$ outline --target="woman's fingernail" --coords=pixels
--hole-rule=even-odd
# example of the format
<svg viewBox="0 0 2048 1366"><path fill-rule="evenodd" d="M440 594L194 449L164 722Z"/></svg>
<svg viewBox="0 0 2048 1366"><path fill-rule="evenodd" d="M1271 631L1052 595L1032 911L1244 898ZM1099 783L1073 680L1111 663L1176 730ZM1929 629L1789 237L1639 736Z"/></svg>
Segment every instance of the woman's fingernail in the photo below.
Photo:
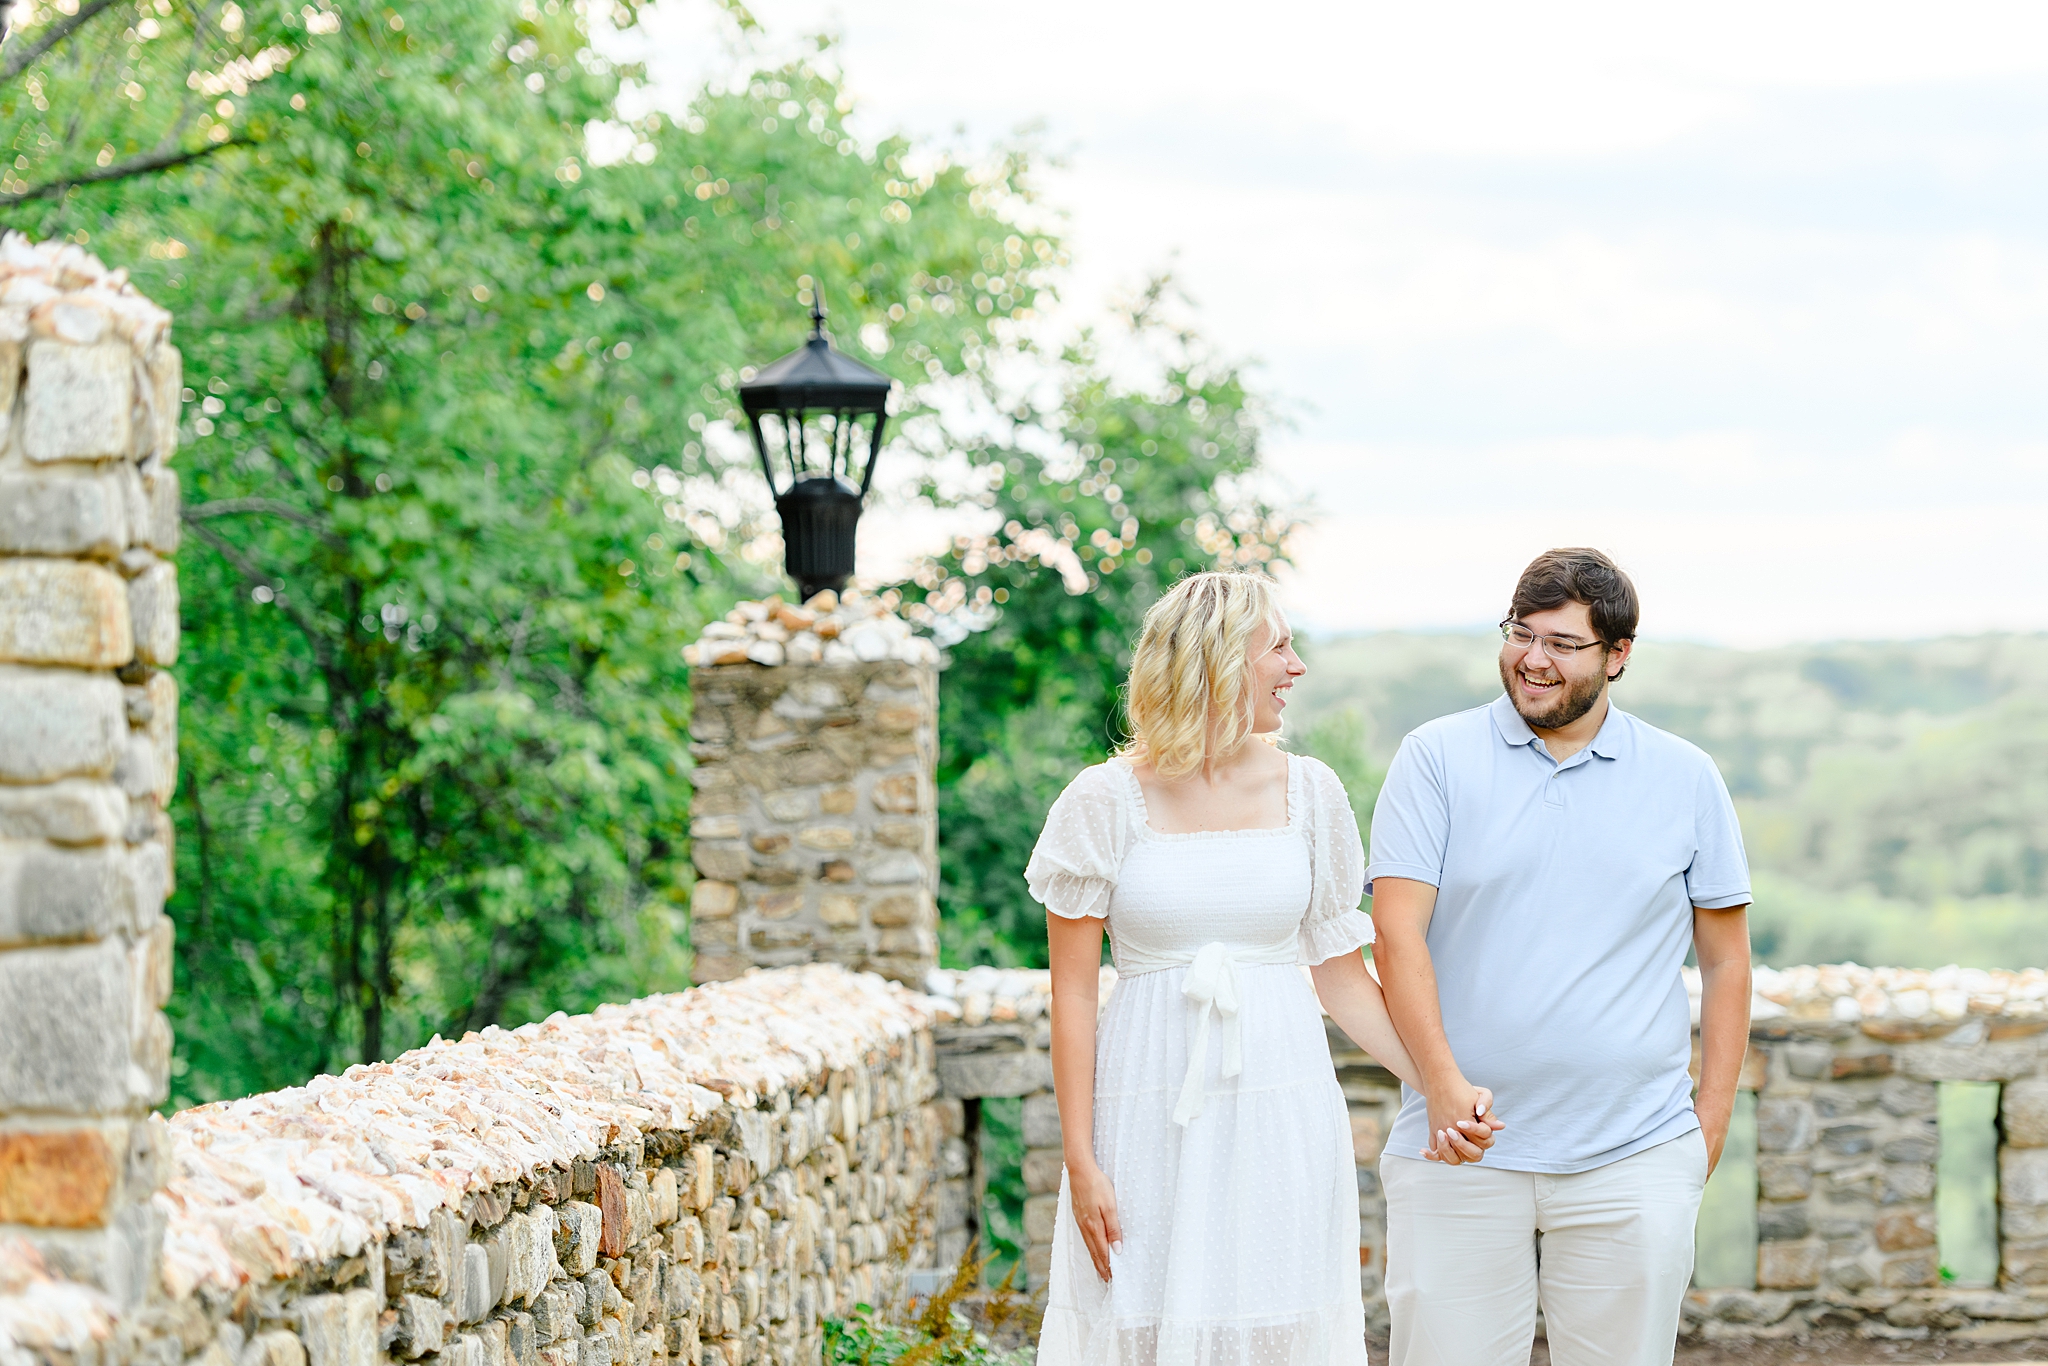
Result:
<svg viewBox="0 0 2048 1366"><path fill-rule="evenodd" d="M1122 1255L1124 1250L1123 1242L1119 1241L1111 1245L1112 1252L1117 1255Z"/></svg>

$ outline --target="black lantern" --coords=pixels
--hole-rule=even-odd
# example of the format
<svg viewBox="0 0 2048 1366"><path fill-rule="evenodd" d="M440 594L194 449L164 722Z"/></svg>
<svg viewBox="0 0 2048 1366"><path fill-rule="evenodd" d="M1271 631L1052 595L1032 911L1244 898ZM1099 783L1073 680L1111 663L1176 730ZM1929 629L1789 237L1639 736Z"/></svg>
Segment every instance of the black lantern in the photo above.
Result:
<svg viewBox="0 0 2048 1366"><path fill-rule="evenodd" d="M814 287L813 332L804 347L773 362L740 387L740 398L781 521L786 549L786 568L806 600L821 590L841 590L855 566L855 530L883 439L891 379L834 348L825 333L821 295ZM771 439L762 422L771 416L778 421L782 459L791 476L787 488L778 488ZM857 486L852 482L863 418L868 421L867 449Z"/></svg>

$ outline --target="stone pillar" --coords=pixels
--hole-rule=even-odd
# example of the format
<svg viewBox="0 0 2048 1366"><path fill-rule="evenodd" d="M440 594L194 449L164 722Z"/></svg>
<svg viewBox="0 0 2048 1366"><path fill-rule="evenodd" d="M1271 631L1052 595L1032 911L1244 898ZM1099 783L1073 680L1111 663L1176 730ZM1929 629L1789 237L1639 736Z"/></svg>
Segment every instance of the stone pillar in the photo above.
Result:
<svg viewBox="0 0 2048 1366"><path fill-rule="evenodd" d="M2048 1075L2006 1083L2001 1098L2003 1144L1998 1153L2001 1242L2001 1284L2009 1290L2039 1293L2039 1287L2048 1286Z"/></svg>
<svg viewBox="0 0 2048 1366"><path fill-rule="evenodd" d="M828 960L918 987L937 962L935 774L938 652L875 597L821 595L802 608L778 602L743 603L686 652L693 669L693 857L698 874L691 919L696 981L725 980L749 968Z"/></svg>
<svg viewBox="0 0 2048 1366"><path fill-rule="evenodd" d="M162 911L173 873L167 807L175 785L177 687L168 673L179 645L177 577L168 557L178 542L179 484L169 468L181 403L181 357L168 340L169 316L76 246L30 243L12 233L0 242L0 1238L25 1235L58 1273L103 1287L118 1303L134 1303L151 1292L161 1231L149 1198L163 1178L164 1125L150 1110L166 1097L171 1035L162 1010L171 979L171 924Z"/></svg>

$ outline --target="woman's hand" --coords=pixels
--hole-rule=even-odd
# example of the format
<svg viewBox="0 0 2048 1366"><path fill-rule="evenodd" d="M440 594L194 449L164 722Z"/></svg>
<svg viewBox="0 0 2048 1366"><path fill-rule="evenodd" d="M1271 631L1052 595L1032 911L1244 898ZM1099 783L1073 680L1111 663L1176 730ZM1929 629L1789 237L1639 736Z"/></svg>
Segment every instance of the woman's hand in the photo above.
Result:
<svg viewBox="0 0 2048 1366"><path fill-rule="evenodd" d="M1426 1160L1444 1162L1448 1165L1480 1162L1494 1143L1496 1133L1507 1125L1491 1112L1493 1096L1489 1088L1475 1087L1473 1091L1473 1118L1459 1118L1454 1124L1432 1132L1430 1146L1424 1149L1422 1154Z"/></svg>
<svg viewBox="0 0 2048 1366"><path fill-rule="evenodd" d="M1122 1242L1114 1192L1111 1181L1100 1168L1091 1162L1081 1169L1069 1163L1067 1172L1070 1204L1085 1245L1099 1277L1106 1282L1111 1278L1110 1255L1112 1251L1121 1252Z"/></svg>

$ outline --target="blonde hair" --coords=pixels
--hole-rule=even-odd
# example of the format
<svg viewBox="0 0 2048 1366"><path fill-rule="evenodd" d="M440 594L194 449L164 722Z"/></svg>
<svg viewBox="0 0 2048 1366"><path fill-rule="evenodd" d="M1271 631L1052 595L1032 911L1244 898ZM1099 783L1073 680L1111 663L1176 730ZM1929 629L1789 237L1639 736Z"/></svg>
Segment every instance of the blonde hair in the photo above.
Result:
<svg viewBox="0 0 2048 1366"><path fill-rule="evenodd" d="M1282 621L1270 579L1256 573L1209 571L1187 576L1150 608L1145 617L1127 681L1125 703L1130 735L1118 756L1150 765L1163 779L1178 778L1203 767L1210 760L1232 753L1252 734L1254 699L1249 657L1257 632Z"/></svg>

